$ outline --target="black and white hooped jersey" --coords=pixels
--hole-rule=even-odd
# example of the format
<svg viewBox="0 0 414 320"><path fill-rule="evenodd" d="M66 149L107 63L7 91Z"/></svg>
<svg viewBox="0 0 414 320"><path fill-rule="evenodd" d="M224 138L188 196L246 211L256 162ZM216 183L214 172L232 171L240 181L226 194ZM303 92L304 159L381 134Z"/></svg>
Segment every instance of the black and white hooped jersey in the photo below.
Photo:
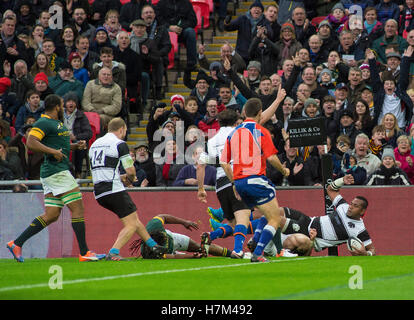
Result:
<svg viewBox="0 0 414 320"><path fill-rule="evenodd" d="M220 158L229 134L234 130L234 127L221 127L214 137L208 140L207 145L208 152L201 155L199 160L203 163L211 165L216 166L217 170L216 177L216 193L223 189L227 187L232 186L226 175L224 171L220 165Z"/></svg>
<svg viewBox="0 0 414 320"><path fill-rule="evenodd" d="M96 199L103 196L126 190L120 178L119 167L121 161L125 169L130 167L133 161L129 153L129 149L127 144L112 133L108 133L95 141L90 148L89 153L90 165L91 163L92 178L94 185L94 194Z"/></svg>
<svg viewBox="0 0 414 320"><path fill-rule="evenodd" d="M333 204L335 207L335 212L328 215L317 217L313 217L309 227L317 230L317 236L315 240L315 248L320 248L321 249L338 245L346 242L351 237L355 237L362 241L365 246L370 245L372 241L366 229L362 218L359 220L353 219L347 216L349 205L341 195L339 195L333 200Z"/></svg>

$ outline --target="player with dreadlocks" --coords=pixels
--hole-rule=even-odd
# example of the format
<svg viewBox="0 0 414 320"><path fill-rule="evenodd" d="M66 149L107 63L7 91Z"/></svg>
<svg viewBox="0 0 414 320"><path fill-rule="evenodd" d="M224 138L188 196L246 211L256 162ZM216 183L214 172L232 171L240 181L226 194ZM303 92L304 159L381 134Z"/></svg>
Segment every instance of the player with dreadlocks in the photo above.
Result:
<svg viewBox="0 0 414 320"><path fill-rule="evenodd" d="M147 245L140 239L133 242L130 247L131 253L133 255L141 256L145 259L156 259L160 258L171 259L175 259L198 258L205 257L209 254L216 256L230 257L231 251L225 248L213 244L208 247L202 246L186 235L175 233L165 228L165 224L180 224L190 231L199 229L198 224L189 220L185 220L175 216L167 214L160 214L151 219L146 226L146 229L152 238L160 245L167 248L167 252L162 256L155 255ZM177 253L177 251L184 251L189 253Z"/></svg>

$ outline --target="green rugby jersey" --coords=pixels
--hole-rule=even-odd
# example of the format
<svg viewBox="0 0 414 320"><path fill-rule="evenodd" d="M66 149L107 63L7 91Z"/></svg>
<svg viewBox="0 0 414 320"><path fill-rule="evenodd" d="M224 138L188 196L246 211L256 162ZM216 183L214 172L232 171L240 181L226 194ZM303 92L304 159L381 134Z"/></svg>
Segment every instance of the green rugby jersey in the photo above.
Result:
<svg viewBox="0 0 414 320"><path fill-rule="evenodd" d="M62 152L65 156L59 163L51 154L44 154L44 160L41 166L40 173L42 179L62 171L69 170L70 142L70 132L61 121L53 119L43 113L40 118L35 122L29 134L36 137L46 146L55 149L62 149Z"/></svg>
<svg viewBox="0 0 414 320"><path fill-rule="evenodd" d="M166 254L173 254L174 252L174 243L173 239L166 231L164 227L164 220L160 217L156 216L148 222L146 226L146 230L150 233L154 231L158 231L165 232L167 236L167 243L163 245L166 246L168 250Z"/></svg>

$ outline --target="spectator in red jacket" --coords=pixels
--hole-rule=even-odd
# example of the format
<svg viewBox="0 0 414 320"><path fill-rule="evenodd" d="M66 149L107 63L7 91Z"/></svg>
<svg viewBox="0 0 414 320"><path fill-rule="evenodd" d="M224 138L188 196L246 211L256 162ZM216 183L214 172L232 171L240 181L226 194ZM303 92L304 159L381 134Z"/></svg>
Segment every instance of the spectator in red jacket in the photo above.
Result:
<svg viewBox="0 0 414 320"><path fill-rule="evenodd" d="M212 138L220 128L219 122L217 118L218 113L219 113L225 109L225 105L221 104L219 106L216 98L211 98L207 101L206 106L206 110L207 108L206 114L204 117L198 124L199 129L203 131L204 134L207 139Z"/></svg>

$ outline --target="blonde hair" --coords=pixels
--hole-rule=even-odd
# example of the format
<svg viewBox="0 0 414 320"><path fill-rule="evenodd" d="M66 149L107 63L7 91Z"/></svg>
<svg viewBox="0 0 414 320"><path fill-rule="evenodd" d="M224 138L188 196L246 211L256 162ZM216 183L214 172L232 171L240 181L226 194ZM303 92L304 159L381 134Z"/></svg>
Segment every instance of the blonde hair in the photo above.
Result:
<svg viewBox="0 0 414 320"><path fill-rule="evenodd" d="M387 137L391 137L395 135L394 134L401 130L398 124L398 121L396 117L393 113L386 113L382 119L381 124L384 125L385 121L385 117L389 115L393 117L394 121L394 126L393 130L392 130L388 133Z"/></svg>
<svg viewBox="0 0 414 320"><path fill-rule="evenodd" d="M122 128L126 127L126 123L125 122L122 118L118 117L111 119L110 122L108 124L108 132L115 132Z"/></svg>

